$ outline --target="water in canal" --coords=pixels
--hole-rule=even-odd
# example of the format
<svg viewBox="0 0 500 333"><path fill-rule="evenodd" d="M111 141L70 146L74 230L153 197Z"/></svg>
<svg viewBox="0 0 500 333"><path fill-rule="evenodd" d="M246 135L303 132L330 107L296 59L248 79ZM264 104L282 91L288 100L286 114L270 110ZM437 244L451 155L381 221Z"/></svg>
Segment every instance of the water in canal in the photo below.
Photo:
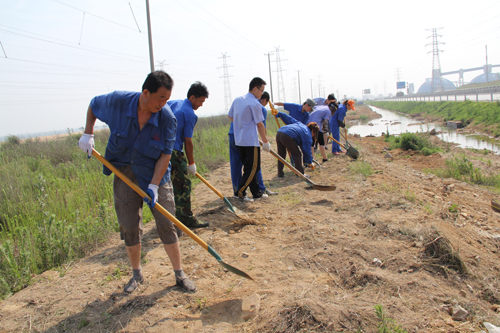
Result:
<svg viewBox="0 0 500 333"><path fill-rule="evenodd" d="M435 124L424 124L419 121L391 111L372 106L368 106L374 111L382 115L382 117L377 119L372 120L365 124L356 125L349 128L349 133L354 134L358 134L363 137L369 135L380 136L388 130L390 134L399 134L407 132L427 132L435 128L436 132L443 132L436 135L443 141L457 143L460 147L464 148L487 149L498 154L500 153L500 144L487 136L464 134L456 131L455 129Z"/></svg>

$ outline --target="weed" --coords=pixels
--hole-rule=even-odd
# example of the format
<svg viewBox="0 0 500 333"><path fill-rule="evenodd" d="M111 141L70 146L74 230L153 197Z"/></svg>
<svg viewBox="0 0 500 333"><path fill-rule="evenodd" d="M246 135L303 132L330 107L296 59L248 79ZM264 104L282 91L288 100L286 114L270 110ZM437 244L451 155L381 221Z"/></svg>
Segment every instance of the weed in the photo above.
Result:
<svg viewBox="0 0 500 333"><path fill-rule="evenodd" d="M412 191L410 191L409 189L405 191L405 197L408 201L412 202L415 202L416 198L416 194Z"/></svg>
<svg viewBox="0 0 500 333"><path fill-rule="evenodd" d="M79 322L78 327L79 330L89 325L91 323L86 319L85 314L85 312L84 312L82 317L81 317Z"/></svg>
<svg viewBox="0 0 500 333"><path fill-rule="evenodd" d="M459 211L459 206L457 205L452 203L448 208L448 211L451 213L458 213Z"/></svg>
<svg viewBox="0 0 500 333"><path fill-rule="evenodd" d="M360 174L364 176L365 178L373 174L373 171L370 164L368 162L362 161L357 161L359 162L349 164L348 168L351 173L356 174Z"/></svg>
<svg viewBox="0 0 500 333"><path fill-rule="evenodd" d="M378 323L377 328L378 328L378 332L383 333L400 333L407 332L406 330L402 329L400 325L397 325L396 321L394 319L387 317L387 316L381 304L376 304L374 307L376 314L376 315L380 322Z"/></svg>
<svg viewBox="0 0 500 333"><path fill-rule="evenodd" d="M432 212L431 206L430 204L426 204L425 203L424 208L427 212L428 214L432 214L433 210Z"/></svg>
<svg viewBox="0 0 500 333"><path fill-rule="evenodd" d="M206 306L207 299L204 297L205 298L195 299L195 300L197 304L199 310L203 310Z"/></svg>
<svg viewBox="0 0 500 333"><path fill-rule="evenodd" d="M367 117L369 116L364 115L360 115L359 120L362 122L367 122L369 118Z"/></svg>

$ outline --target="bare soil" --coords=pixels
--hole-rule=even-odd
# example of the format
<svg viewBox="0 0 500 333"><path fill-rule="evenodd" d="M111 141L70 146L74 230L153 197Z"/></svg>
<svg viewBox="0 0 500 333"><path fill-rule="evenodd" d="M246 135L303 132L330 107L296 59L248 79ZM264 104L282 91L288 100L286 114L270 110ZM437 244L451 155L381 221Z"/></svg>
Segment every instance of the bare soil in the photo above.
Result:
<svg viewBox="0 0 500 333"><path fill-rule="evenodd" d="M492 210L490 200L497 197L497 191L451 179L443 179L425 172L429 169L444 168L446 159L454 154L465 154L481 169L497 173L500 167L500 156L480 154L435 141L444 151L426 157L417 153L397 150L390 152L393 158L385 158L383 138L348 138L362 154L360 161L353 161L344 155L332 157L319 168L308 172L315 183L338 186L334 192L315 191L289 171L283 180L276 177L276 161L270 154L262 153L263 176L270 190L278 191L279 195L246 204L233 203L250 218L240 220L226 210L223 202L202 183L194 189L194 211L211 226L195 232L220 254L225 262L253 276L253 282L224 270L212 256L187 236L181 237L181 252L185 271L197 282L198 292L189 295L176 287L171 265L164 252L153 223L145 224L143 267L147 282L129 296L121 291L131 276L124 247L117 234L93 254L57 271L49 271L35 277L35 283L0 303L0 332L319 332L376 332L378 321L373 306L381 303L387 316L409 332L480 332L483 320L500 327L500 283L500 214ZM207 176L208 181L228 197L232 194L228 163ZM459 305L469 313L463 321L454 320L448 310L454 305ZM354 171L365 163L375 172L367 177ZM252 296L258 308L250 313L241 309Z"/></svg>

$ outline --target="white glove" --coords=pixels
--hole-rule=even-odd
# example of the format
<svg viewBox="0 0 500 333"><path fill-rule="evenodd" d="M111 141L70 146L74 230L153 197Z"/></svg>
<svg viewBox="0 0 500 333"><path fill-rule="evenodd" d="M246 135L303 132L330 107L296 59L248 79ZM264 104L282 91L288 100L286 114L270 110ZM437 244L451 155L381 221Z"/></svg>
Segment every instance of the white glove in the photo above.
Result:
<svg viewBox="0 0 500 333"><path fill-rule="evenodd" d="M86 134L84 133L80 139L78 145L80 149L87 153L88 158L91 158L92 154L92 150L94 147L94 135L92 134Z"/></svg>
<svg viewBox="0 0 500 333"><path fill-rule="evenodd" d="M189 174L195 176L197 171L195 170L197 170L196 165L194 162L193 164L189 165L188 164L187 170Z"/></svg>
<svg viewBox="0 0 500 333"><path fill-rule="evenodd" d="M149 198L145 197L144 196L143 201L147 203L147 204L150 208L154 208L154 207L158 200L158 186L153 184L149 184L146 194L150 196L151 197L151 201Z"/></svg>
<svg viewBox="0 0 500 333"><path fill-rule="evenodd" d="M269 142L265 142L267 143L263 143L262 148L263 151L268 152L270 151L271 147Z"/></svg>

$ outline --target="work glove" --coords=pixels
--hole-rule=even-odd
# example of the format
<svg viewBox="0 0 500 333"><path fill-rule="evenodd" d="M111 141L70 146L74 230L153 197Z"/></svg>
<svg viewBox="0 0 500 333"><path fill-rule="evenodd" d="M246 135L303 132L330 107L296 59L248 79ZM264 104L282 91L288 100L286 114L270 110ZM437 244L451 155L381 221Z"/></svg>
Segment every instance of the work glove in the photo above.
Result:
<svg viewBox="0 0 500 333"><path fill-rule="evenodd" d="M91 158L92 154L92 150L94 147L94 135L92 134L86 134L84 133L80 139L78 145L80 149L87 153L88 158Z"/></svg>
<svg viewBox="0 0 500 333"><path fill-rule="evenodd" d="M197 171L195 170L197 170L196 165L195 163L188 165L187 170L189 174L195 176Z"/></svg>
<svg viewBox="0 0 500 333"><path fill-rule="evenodd" d="M262 148L263 151L268 152L270 151L271 147L269 142L265 142L267 143L263 143Z"/></svg>
<svg viewBox="0 0 500 333"><path fill-rule="evenodd" d="M153 184L149 184L146 194L151 198L151 201L148 197L144 197L143 200L150 208L154 208L155 205L158 200L158 186Z"/></svg>
<svg viewBox="0 0 500 333"><path fill-rule="evenodd" d="M340 127L345 128L345 123L342 121L338 120L338 123Z"/></svg>

